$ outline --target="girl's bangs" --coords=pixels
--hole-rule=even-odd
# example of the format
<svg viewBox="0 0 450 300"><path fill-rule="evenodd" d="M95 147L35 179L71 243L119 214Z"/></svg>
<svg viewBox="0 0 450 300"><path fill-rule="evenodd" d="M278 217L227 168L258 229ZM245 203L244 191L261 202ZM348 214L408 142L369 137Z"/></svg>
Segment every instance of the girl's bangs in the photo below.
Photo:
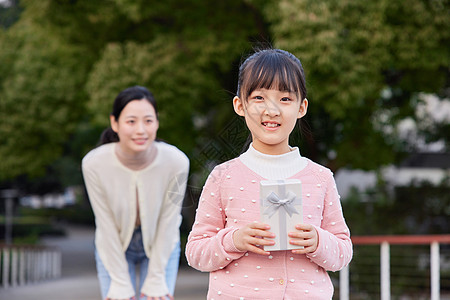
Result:
<svg viewBox="0 0 450 300"><path fill-rule="evenodd" d="M257 89L276 89L285 92L296 93L300 93L299 83L301 80L301 75L300 70L289 61L276 59L275 61L271 60L256 62L248 75L247 81L249 84L246 90L246 97L250 96L253 91Z"/></svg>

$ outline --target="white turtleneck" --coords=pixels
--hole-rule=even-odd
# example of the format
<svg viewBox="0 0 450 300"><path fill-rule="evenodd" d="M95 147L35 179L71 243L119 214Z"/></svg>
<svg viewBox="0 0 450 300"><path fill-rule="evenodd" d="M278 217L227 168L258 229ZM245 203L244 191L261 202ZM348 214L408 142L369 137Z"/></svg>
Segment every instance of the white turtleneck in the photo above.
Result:
<svg viewBox="0 0 450 300"><path fill-rule="evenodd" d="M287 153L279 155L270 155L259 152L251 144L249 148L246 152L239 156L239 158L246 166L259 175L270 180L275 180L286 179L294 175L304 169L307 164L307 159L301 156L298 147L290 147L291 151Z"/></svg>

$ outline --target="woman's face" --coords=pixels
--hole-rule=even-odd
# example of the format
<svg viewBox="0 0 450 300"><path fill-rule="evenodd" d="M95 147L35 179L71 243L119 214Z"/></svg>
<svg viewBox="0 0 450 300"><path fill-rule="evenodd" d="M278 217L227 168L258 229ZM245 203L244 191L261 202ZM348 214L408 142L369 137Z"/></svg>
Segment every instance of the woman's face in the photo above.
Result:
<svg viewBox="0 0 450 300"><path fill-rule="evenodd" d="M147 99L142 99L140 100L133 100L126 105L122 111L117 122L113 116L110 117L111 125L112 129L117 133L119 137L121 148L128 153L136 153L144 151L148 149L156 138L156 136L159 124L154 108Z"/></svg>

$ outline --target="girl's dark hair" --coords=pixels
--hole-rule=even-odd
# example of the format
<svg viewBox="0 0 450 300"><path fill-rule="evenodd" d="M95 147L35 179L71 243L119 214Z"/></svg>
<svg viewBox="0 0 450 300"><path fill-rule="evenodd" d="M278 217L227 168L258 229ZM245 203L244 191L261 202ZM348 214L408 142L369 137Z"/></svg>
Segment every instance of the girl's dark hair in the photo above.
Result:
<svg viewBox="0 0 450 300"><path fill-rule="evenodd" d="M147 100L153 107L157 117L158 113L156 101L153 95L147 88L140 86L134 86L125 89L118 94L113 104L113 108L111 114L117 122L122 111L126 105L130 102L134 100ZM99 145L101 145L114 142L118 142L119 140L117 133L113 131L111 127L109 127L103 131L100 138Z"/></svg>
<svg viewBox="0 0 450 300"><path fill-rule="evenodd" d="M269 89L276 89L289 92L299 93L301 102L307 97L307 92L303 67L299 59L292 54L284 50L278 49L265 49L257 51L246 59L240 66L238 79L237 96L246 101L249 96L254 90L262 88Z"/></svg>
<svg viewBox="0 0 450 300"><path fill-rule="evenodd" d="M242 101L246 101L252 92L257 89L277 89L281 91L292 92L298 94L301 102L307 97L306 81L302 64L298 58L289 52L279 49L269 49L257 50L251 55L240 65L238 77L237 95ZM298 121L298 125L310 139L311 134L307 127L303 126ZM251 136L249 136L243 147L243 153L247 150L251 142Z"/></svg>

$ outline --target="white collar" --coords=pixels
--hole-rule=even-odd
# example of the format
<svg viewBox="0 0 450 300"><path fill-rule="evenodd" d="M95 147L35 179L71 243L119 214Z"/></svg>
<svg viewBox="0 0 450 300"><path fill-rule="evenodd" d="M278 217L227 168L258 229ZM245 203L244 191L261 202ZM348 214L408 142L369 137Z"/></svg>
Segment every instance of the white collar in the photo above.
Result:
<svg viewBox="0 0 450 300"><path fill-rule="evenodd" d="M239 158L246 166L259 175L266 179L285 179L291 177L305 168L307 164L307 159L301 156L298 147L290 147L291 151L287 153L279 155L270 155L259 152L251 144L246 152L239 156Z"/></svg>

